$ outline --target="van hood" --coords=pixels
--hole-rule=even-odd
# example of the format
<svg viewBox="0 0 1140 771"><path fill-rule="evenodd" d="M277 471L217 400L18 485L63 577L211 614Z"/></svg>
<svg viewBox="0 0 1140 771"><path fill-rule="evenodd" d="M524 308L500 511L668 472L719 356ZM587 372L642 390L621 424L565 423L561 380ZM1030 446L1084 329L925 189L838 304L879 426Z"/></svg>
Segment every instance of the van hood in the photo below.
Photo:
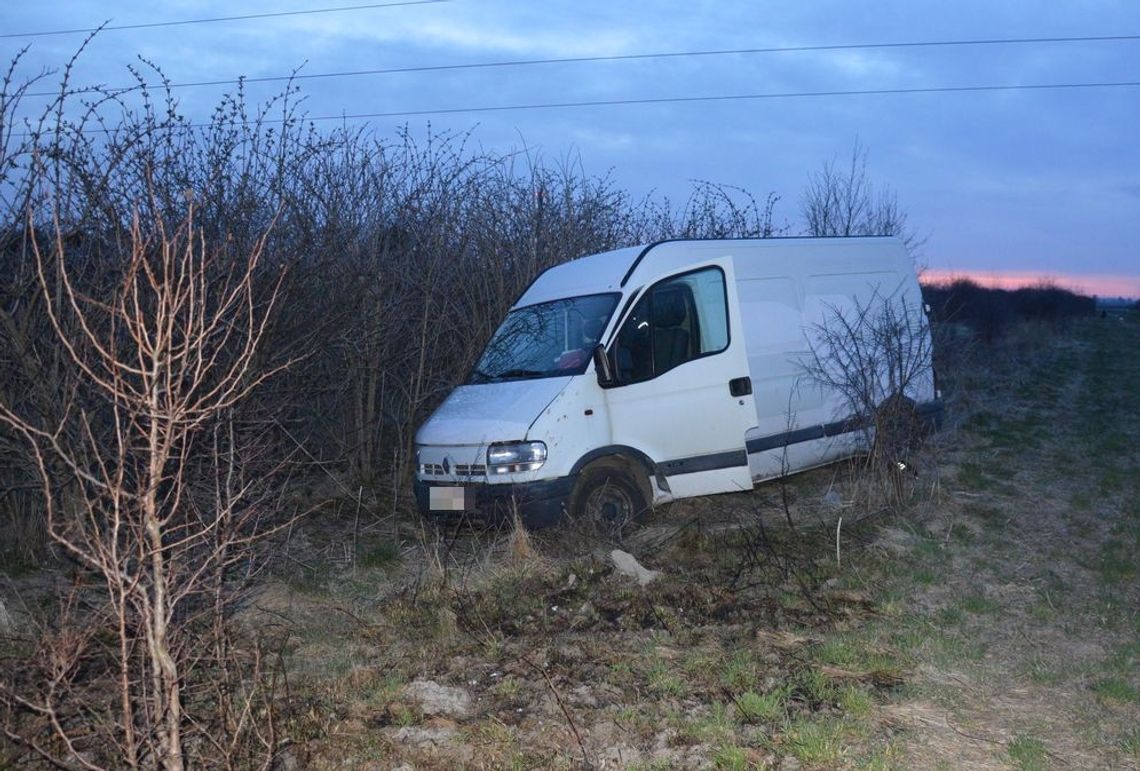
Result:
<svg viewBox="0 0 1140 771"><path fill-rule="evenodd" d="M483 445L493 442L525 439L528 429L542 412L570 382L573 376L565 376L481 384L463 385L456 388L417 432L416 443L420 445Z"/></svg>

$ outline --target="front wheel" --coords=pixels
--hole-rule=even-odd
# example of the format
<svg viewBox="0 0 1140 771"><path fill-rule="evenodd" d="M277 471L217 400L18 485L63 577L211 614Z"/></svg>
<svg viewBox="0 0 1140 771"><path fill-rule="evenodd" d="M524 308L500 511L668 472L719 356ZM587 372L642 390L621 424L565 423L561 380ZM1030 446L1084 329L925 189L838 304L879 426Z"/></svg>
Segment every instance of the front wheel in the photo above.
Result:
<svg viewBox="0 0 1140 771"><path fill-rule="evenodd" d="M607 533L619 534L625 526L639 519L650 508L645 493L631 477L628 471L619 464L602 462L589 466L581 473L571 498L569 510L573 518Z"/></svg>

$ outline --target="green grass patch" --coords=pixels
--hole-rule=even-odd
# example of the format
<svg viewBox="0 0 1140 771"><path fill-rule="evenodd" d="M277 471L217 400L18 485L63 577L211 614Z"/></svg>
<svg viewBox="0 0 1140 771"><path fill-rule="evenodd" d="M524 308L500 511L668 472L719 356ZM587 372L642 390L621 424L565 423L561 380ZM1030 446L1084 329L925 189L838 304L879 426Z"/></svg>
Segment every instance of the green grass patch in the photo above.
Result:
<svg viewBox="0 0 1140 771"><path fill-rule="evenodd" d="M752 688L758 680L759 664L749 650L743 649L735 652L723 665L720 675L720 680L723 685L734 691L745 690Z"/></svg>
<svg viewBox="0 0 1140 771"><path fill-rule="evenodd" d="M1095 568L1102 583L1107 586L1128 585L1135 583L1140 573L1140 519L1133 510L1121 512L1111 531L1111 536L1103 544L1095 564Z"/></svg>
<svg viewBox="0 0 1140 771"><path fill-rule="evenodd" d="M783 738L791 754L803 763L813 766L830 768L837 766L844 757L847 744L845 727L841 721L830 719L801 718L792 722L785 732Z"/></svg>
<svg viewBox="0 0 1140 771"><path fill-rule="evenodd" d="M848 684L841 687L838 692L838 704L845 716L858 720L863 720L870 716L875 703L873 695L862 687L852 684Z"/></svg>
<svg viewBox="0 0 1140 771"><path fill-rule="evenodd" d="M836 698L836 690L827 677L817 669L805 669L796 678L797 691L814 707L833 703Z"/></svg>
<svg viewBox="0 0 1140 771"><path fill-rule="evenodd" d="M960 606L944 606L938 609L935 614L935 622L939 627L944 629L956 627L963 623L966 617L965 612Z"/></svg>
<svg viewBox="0 0 1140 771"><path fill-rule="evenodd" d="M1125 680L1119 677L1106 677L1098 680L1092 686L1093 691L1100 699L1124 703L1140 703L1140 690Z"/></svg>
<svg viewBox="0 0 1140 771"><path fill-rule="evenodd" d="M375 569L391 567L399 562L400 556L399 544L389 539L378 539L363 541L357 544L356 563L358 567L366 569Z"/></svg>
<svg viewBox="0 0 1140 771"><path fill-rule="evenodd" d="M688 691L688 685L685 680L680 677L672 666L663 662L657 662L651 666L646 675L646 681L649 689L659 696L678 698L684 696Z"/></svg>
<svg viewBox="0 0 1140 771"><path fill-rule="evenodd" d="M1125 754L1129 755L1140 761L1140 728L1138 728L1122 737L1120 741L1120 747Z"/></svg>
<svg viewBox="0 0 1140 771"><path fill-rule="evenodd" d="M900 651L887 649L875 638L875 629L869 629L854 633L838 634L829 638L814 649L813 656L817 662L851 670L881 673L888 679L901 675L903 670L911 662Z"/></svg>
<svg viewBox="0 0 1140 771"><path fill-rule="evenodd" d="M1064 668L1039 656L1033 656L1022 663L1022 671L1032 682L1044 685L1056 685L1064 679L1065 673Z"/></svg>
<svg viewBox="0 0 1140 771"><path fill-rule="evenodd" d="M931 656L934 662L943 665L956 665L964 663L981 661L985 655L987 647L984 643L968 635L954 632L932 637L930 641Z"/></svg>
<svg viewBox="0 0 1140 771"><path fill-rule="evenodd" d="M695 714L687 713L683 715L674 711L669 718L669 722L673 724L682 743L691 744L729 744L735 734L736 725L724 704L713 703L706 709Z"/></svg>
<svg viewBox="0 0 1140 771"><path fill-rule="evenodd" d="M1007 751L1010 759L1015 766L1023 771L1044 771L1047 767L1047 754L1044 742L1034 737L1026 735L1018 735L1011 740L1008 746Z"/></svg>
<svg viewBox="0 0 1140 771"><path fill-rule="evenodd" d="M735 697L734 702L737 712L737 719L743 723L766 723L773 724L781 722L786 718L788 709L788 701L792 689L788 686L784 686L773 691L766 693L758 693L754 691L746 691Z"/></svg>
<svg viewBox="0 0 1140 771"><path fill-rule="evenodd" d="M982 615L994 613L1001 609L1001 604L981 593L973 593L962 598L959 603L960 607L966 612L977 615Z"/></svg>
<svg viewBox="0 0 1140 771"><path fill-rule="evenodd" d="M715 768L727 771L746 771L750 766L749 755L745 749L737 746L725 744L721 746L712 757L712 761Z"/></svg>

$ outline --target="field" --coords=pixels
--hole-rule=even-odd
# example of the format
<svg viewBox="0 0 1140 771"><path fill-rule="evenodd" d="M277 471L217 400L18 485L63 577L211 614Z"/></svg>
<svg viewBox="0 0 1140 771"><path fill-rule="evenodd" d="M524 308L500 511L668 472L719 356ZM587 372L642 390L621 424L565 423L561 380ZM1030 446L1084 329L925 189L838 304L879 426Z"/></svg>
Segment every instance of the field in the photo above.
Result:
<svg viewBox="0 0 1140 771"><path fill-rule="evenodd" d="M958 344L942 372L949 407L947 427L915 458L903 505L889 506L856 468L828 468L742 494L692 500L661 510L619 545L660 575L645 587L614 570L608 542L571 528L539 533L436 532L364 517L350 505L328 508L288 535L273 575L242 615L249 624L278 636L292 702L283 767L340 768L1138 768L1140 764L1140 459L1134 443L1140 432L1140 321L1134 316L1080 321L1068 329L1023 325L992 346Z"/></svg>

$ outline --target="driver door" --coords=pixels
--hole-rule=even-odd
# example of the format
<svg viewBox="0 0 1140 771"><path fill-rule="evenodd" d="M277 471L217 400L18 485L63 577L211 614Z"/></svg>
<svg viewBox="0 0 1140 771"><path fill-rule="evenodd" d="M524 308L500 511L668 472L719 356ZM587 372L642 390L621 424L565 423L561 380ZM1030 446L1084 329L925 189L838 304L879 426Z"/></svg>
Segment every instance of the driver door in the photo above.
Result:
<svg viewBox="0 0 1140 771"><path fill-rule="evenodd" d="M666 478L672 497L680 497L752 489L744 435L756 418L739 310L735 299L732 257L722 257L681 273L667 275L650 284L622 322L607 349L616 382L605 390L613 443L636 448L650 457Z"/></svg>

